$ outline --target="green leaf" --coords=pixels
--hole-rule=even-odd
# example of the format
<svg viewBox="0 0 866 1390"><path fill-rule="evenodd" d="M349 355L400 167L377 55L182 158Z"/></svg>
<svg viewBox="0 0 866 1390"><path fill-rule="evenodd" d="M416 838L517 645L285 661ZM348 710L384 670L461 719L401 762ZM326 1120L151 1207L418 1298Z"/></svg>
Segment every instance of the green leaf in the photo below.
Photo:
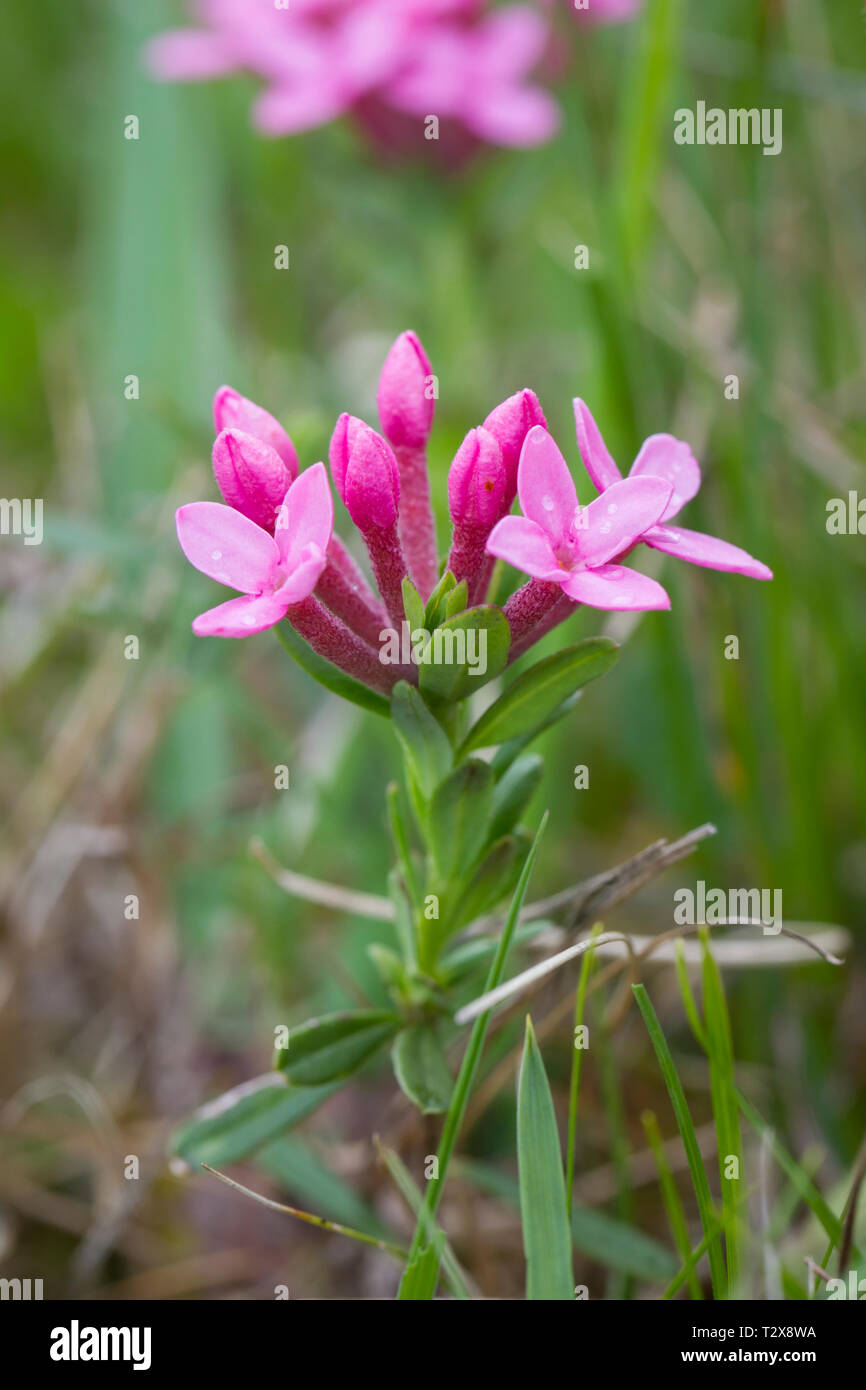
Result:
<svg viewBox="0 0 866 1390"><path fill-rule="evenodd" d="M384 1010L361 1010L337 1013L310 1020L290 1030L288 1047L277 1051L276 1068L285 1073L291 1083L298 1086L318 1086L351 1075L395 1034L400 1024L396 1015Z"/></svg>
<svg viewBox="0 0 866 1390"><path fill-rule="evenodd" d="M169 1151L193 1165L205 1162L215 1167L225 1166L244 1158L312 1113L338 1087L334 1084L293 1090L275 1075L272 1084L253 1083L237 1088L237 1100L231 1101L229 1092L222 1107L219 1101L212 1102L188 1123L175 1132L169 1143Z"/></svg>
<svg viewBox="0 0 866 1390"><path fill-rule="evenodd" d="M435 1236L429 1245L409 1261L401 1279L398 1295L399 1301L428 1301L433 1298L438 1282L441 1257L442 1242L441 1237Z"/></svg>
<svg viewBox="0 0 866 1390"><path fill-rule="evenodd" d="M572 1212L572 1233L575 1247L584 1254L610 1268L652 1283L670 1281L679 1270L679 1261L664 1245L629 1224L598 1210L575 1203Z"/></svg>
<svg viewBox="0 0 866 1390"><path fill-rule="evenodd" d="M457 615L465 610L468 602L468 584L464 578L447 594L445 605L445 618L449 619Z"/></svg>
<svg viewBox="0 0 866 1390"><path fill-rule="evenodd" d="M572 1215L572 1235L574 1247L602 1266L651 1282L671 1280L678 1268L678 1260L665 1246L629 1224L598 1210L575 1203ZM475 1184L482 1190L519 1209L520 1201L518 1185L510 1175L501 1169L476 1160L464 1160L455 1165L455 1173Z"/></svg>
<svg viewBox="0 0 866 1390"><path fill-rule="evenodd" d="M405 616L409 624L411 633L425 626L425 606L420 595L407 575L402 581L402 592Z"/></svg>
<svg viewBox="0 0 866 1390"><path fill-rule="evenodd" d="M522 1230L527 1269L526 1298L532 1300L573 1300L574 1291L570 1230L557 1124L548 1081L530 1018L527 1015L525 1040L518 1086L517 1119L517 1144Z"/></svg>
<svg viewBox="0 0 866 1390"><path fill-rule="evenodd" d="M426 1221L423 1209L423 1197L405 1165L394 1150L377 1144L378 1151L398 1189L415 1217L424 1221L424 1230L428 1237L435 1235L440 1241L442 1271L456 1298L463 1300L469 1299L471 1295L461 1268L444 1234L432 1219Z"/></svg>
<svg viewBox="0 0 866 1390"><path fill-rule="evenodd" d="M438 784L452 768L452 751L446 734L429 709L418 691L403 680L396 684L392 693L391 708L394 726L415 785L425 800L429 800Z"/></svg>
<svg viewBox="0 0 866 1390"><path fill-rule="evenodd" d="M616 658L619 648L613 639L594 636L545 658L518 677L483 714L464 740L460 754L538 732L547 719L576 691L608 670Z"/></svg>
<svg viewBox="0 0 866 1390"><path fill-rule="evenodd" d="M382 1224L370 1207L345 1180L332 1170L318 1152L297 1136L280 1138L264 1147L257 1156L255 1165L280 1180L294 1200L298 1200L328 1219L376 1236L385 1234Z"/></svg>
<svg viewBox="0 0 866 1390"><path fill-rule="evenodd" d="M652 1004L643 985L637 983L632 988L652 1042L669 1094L690 1170L703 1229L708 1241L708 1250L714 1297L718 1299L724 1298L726 1288L725 1267L718 1238L711 1238L710 1233L717 1224L706 1173L686 1098L663 1032Z"/></svg>
<svg viewBox="0 0 866 1390"><path fill-rule="evenodd" d="M517 758L496 784L493 796L492 813L488 834L491 841L512 831L540 783L544 768L543 760L538 754L527 754Z"/></svg>
<svg viewBox="0 0 866 1390"><path fill-rule="evenodd" d="M491 766L499 779L526 747L548 729L567 716L575 707L583 694L579 689L570 696L550 715L538 726L522 736L510 740L499 746L491 761Z"/></svg>
<svg viewBox="0 0 866 1390"><path fill-rule="evenodd" d="M502 610L490 604L468 609L440 624L433 633L419 666L419 686L424 693L438 699L456 701L473 693L499 674L506 666L510 640L510 628Z"/></svg>
<svg viewBox="0 0 866 1390"><path fill-rule="evenodd" d="M456 586L455 576L447 569L442 575L427 601L425 608L423 626L431 631L445 618L445 607L447 596Z"/></svg>
<svg viewBox="0 0 866 1390"><path fill-rule="evenodd" d="M388 700L382 695L370 689L323 658L305 642L286 620L277 624L274 629L283 647L305 671L330 692L384 717L389 717L390 711Z"/></svg>
<svg viewBox="0 0 866 1390"><path fill-rule="evenodd" d="M441 983L446 987L451 987L488 960L498 946L498 936L474 936L462 942L441 959L438 972ZM517 928L513 936L515 947L531 939L542 931L550 929L556 925L551 921L541 919Z"/></svg>
<svg viewBox="0 0 866 1390"><path fill-rule="evenodd" d="M502 838L493 845L462 891L450 925L453 930L482 916L513 892L527 848L529 837L519 832Z"/></svg>
<svg viewBox="0 0 866 1390"><path fill-rule="evenodd" d="M736 1298L739 1275L739 1247L740 1205L745 1199L746 1190L729 1018L721 978L715 961L711 954L707 936L703 932L703 993L713 1112L716 1129L729 1297ZM728 1177L729 1163L735 1159L737 1177Z"/></svg>
<svg viewBox="0 0 866 1390"><path fill-rule="evenodd" d="M453 1086L453 1080L444 1054L435 1031L431 1025L416 1025L399 1032L392 1049L392 1058L396 1079L407 1097L425 1114L443 1113L447 1108Z"/></svg>
<svg viewBox="0 0 866 1390"><path fill-rule="evenodd" d="M493 799L494 775L488 764L476 759L469 759L458 766L437 788L431 803L429 822L429 840L435 867L442 883L446 884L469 871L486 843Z"/></svg>

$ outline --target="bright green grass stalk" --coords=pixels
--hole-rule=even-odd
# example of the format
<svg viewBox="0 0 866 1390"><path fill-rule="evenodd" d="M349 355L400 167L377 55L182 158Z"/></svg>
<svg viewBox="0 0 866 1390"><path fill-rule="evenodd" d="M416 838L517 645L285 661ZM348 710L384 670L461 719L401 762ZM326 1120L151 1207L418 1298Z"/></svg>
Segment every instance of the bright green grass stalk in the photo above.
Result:
<svg viewBox="0 0 866 1390"><path fill-rule="evenodd" d="M642 1123L655 1160L663 1199L676 1246L684 1262L692 1298L701 1301L703 1296L693 1261L684 1208L663 1145L656 1115L647 1109L642 1116Z"/></svg>
<svg viewBox="0 0 866 1390"><path fill-rule="evenodd" d="M465 1112L481 1055L491 1012L487 1011L475 1021L446 1116L437 1155L438 1165L437 1176L430 1180L409 1251L409 1265L419 1256L429 1223L438 1208L450 1162ZM547 821L546 811L525 861L509 910L496 953L486 980L484 992L494 989L501 980L511 942L528 886L536 855Z"/></svg>
<svg viewBox="0 0 866 1390"><path fill-rule="evenodd" d="M713 1242L717 1242L721 1229L720 1223L714 1220L708 1233L706 1233L700 1243L691 1251L688 1259L683 1267L667 1287L662 1295L662 1300L667 1301L673 1298L689 1277L689 1272L694 1270L702 1256L710 1250Z"/></svg>
<svg viewBox="0 0 866 1390"><path fill-rule="evenodd" d="M740 1186L743 1181L743 1156L734 1075L729 1019L720 974L710 951L708 934L704 931L701 935L704 950L703 971L703 989L712 1101L716 1129L729 1297L735 1297L739 1274L739 1224Z"/></svg>
<svg viewBox="0 0 866 1390"><path fill-rule="evenodd" d="M594 957L593 949L588 949L583 956L575 998L574 1027L572 1038L573 1051L570 1080L566 1175L566 1195L569 1218L572 1213L579 1083L584 1048L577 1048L575 1040L577 1031L583 1024L588 983ZM592 929L590 940L594 939L601 930L601 924L596 924Z"/></svg>
<svg viewBox="0 0 866 1390"><path fill-rule="evenodd" d="M603 1101L611 1144L611 1155L617 1182L617 1215L622 1222L630 1224L633 1213L632 1188L629 1162L630 1147L620 1081L610 1034L600 1016L595 1026L601 1044L597 1052ZM633 1283L630 1277L617 1271L611 1277L608 1297L618 1301L627 1300L631 1295Z"/></svg>
<svg viewBox="0 0 866 1390"><path fill-rule="evenodd" d="M669 1094L685 1150L694 1187L703 1229L708 1240L707 1246L714 1297L719 1300L724 1297L726 1279L724 1262L718 1238L710 1235L714 1227L718 1228L707 1177L686 1098L669 1049L655 1011L643 985L635 984L632 988L649 1033Z"/></svg>

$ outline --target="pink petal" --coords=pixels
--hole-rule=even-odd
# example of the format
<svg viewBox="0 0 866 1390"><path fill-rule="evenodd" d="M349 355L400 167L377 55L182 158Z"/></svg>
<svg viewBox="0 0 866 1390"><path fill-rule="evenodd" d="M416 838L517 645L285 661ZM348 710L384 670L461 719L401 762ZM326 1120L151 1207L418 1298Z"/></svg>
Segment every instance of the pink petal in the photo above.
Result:
<svg viewBox="0 0 866 1390"><path fill-rule="evenodd" d="M275 536L281 559L290 570L296 565L302 552L312 543L323 556L331 540L334 516L333 501L324 463L318 462L300 474L288 489L277 518Z"/></svg>
<svg viewBox="0 0 866 1390"><path fill-rule="evenodd" d="M316 545L311 543L304 548L288 578L273 596L287 607L301 601L312 593L327 563L327 557Z"/></svg>
<svg viewBox="0 0 866 1390"><path fill-rule="evenodd" d="M253 123L263 135L275 137L311 129L329 122L342 114L348 104L338 89L328 86L319 75L309 80L299 81L290 86L274 86L261 94L253 105Z"/></svg>
<svg viewBox="0 0 866 1390"><path fill-rule="evenodd" d="M542 57L550 38L550 26L542 16L527 8L514 6L493 13L478 27L477 36L481 72L503 78L516 79L528 72Z"/></svg>
<svg viewBox="0 0 866 1390"><path fill-rule="evenodd" d="M655 477L626 478L614 483L582 511L579 525L575 530L576 553L585 565L596 568L629 548L660 519L670 498L671 486L664 479Z"/></svg>
<svg viewBox="0 0 866 1390"><path fill-rule="evenodd" d="M204 574L245 594L257 594L272 586L279 559L279 551L272 537L244 515L230 507L205 501L184 505L176 513L176 523L179 542L188 560Z"/></svg>
<svg viewBox="0 0 866 1390"><path fill-rule="evenodd" d="M219 35L193 29L169 31L156 37L148 44L145 54L146 65L156 78L168 81L206 81L235 71L240 65L239 58L232 44Z"/></svg>
<svg viewBox="0 0 866 1390"><path fill-rule="evenodd" d="M593 417L585 403L579 398L575 398L573 403L577 433L578 445L584 465L593 483L600 492L621 479L622 474L609 452Z"/></svg>
<svg viewBox="0 0 866 1390"><path fill-rule="evenodd" d="M521 516L507 516L497 523L487 540L486 548L489 553L505 560L516 568L534 577L559 582L564 574L553 551L549 537L545 531L533 521Z"/></svg>
<svg viewBox="0 0 866 1390"><path fill-rule="evenodd" d="M575 571L567 575L562 590L573 600L596 608L612 610L670 609L670 599L663 587L654 580L634 570L618 565L605 565L591 570Z"/></svg>
<svg viewBox="0 0 866 1390"><path fill-rule="evenodd" d="M460 112L460 116L469 130L488 142L508 147L526 148L545 143L555 134L560 122L560 113L555 101L543 90L531 87L513 87L497 84L492 87L473 93Z"/></svg>
<svg viewBox="0 0 866 1390"><path fill-rule="evenodd" d="M578 505L574 483L567 465L552 436L542 426L535 426L528 431L523 443L518 470L518 494L523 515L536 523L549 537L554 547L560 544L568 533Z"/></svg>
<svg viewBox="0 0 866 1390"><path fill-rule="evenodd" d="M262 631L280 621L285 615L289 603L273 594L265 594L255 597L244 596L227 601L201 614L193 621L192 630L198 636L213 636L233 638L245 637Z"/></svg>
<svg viewBox="0 0 866 1390"><path fill-rule="evenodd" d="M768 580L773 578L773 573L767 566L752 557L742 549L723 540L680 527L659 526L653 527L643 535L642 540L651 547L698 565L722 571L738 573L755 579Z"/></svg>
<svg viewBox="0 0 866 1390"><path fill-rule="evenodd" d="M644 441L632 466L629 477L652 475L666 479L673 486L673 492L662 519L667 520L676 515L683 506L694 497L700 488L701 476L700 468L688 444L669 434L653 434Z"/></svg>

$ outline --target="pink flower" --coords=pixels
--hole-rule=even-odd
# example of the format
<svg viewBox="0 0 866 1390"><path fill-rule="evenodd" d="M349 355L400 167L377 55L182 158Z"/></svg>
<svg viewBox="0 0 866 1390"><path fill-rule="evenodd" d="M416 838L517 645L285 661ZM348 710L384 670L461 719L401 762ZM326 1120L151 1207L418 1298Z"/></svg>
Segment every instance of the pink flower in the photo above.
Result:
<svg viewBox="0 0 866 1390"><path fill-rule="evenodd" d="M260 438L238 429L223 429L213 445L212 456L214 475L225 502L264 529L273 532L285 495L295 476L286 466L279 454Z"/></svg>
<svg viewBox="0 0 866 1390"><path fill-rule="evenodd" d="M636 538L654 548L701 566L766 580L773 578L771 569L740 548L723 540L677 526L651 524ZM701 476L700 468L687 444L668 434L655 434L645 439L628 474L630 479L652 476L665 479L671 488L670 499L659 521L668 523L700 489ZM607 448L596 423L585 403L577 397L574 404L578 443L583 461L596 488L603 494L621 485L622 475Z"/></svg>
<svg viewBox="0 0 866 1390"><path fill-rule="evenodd" d="M233 507L206 501L184 505L176 512L177 537L187 558L201 573L239 591L243 597L232 599L196 617L192 631L201 636L241 637L260 632L280 621L290 607L311 595L325 566L333 524L333 505L324 464L318 463L299 475L287 490L273 535Z"/></svg>
<svg viewBox="0 0 866 1390"><path fill-rule="evenodd" d="M200 27L171 31L154 38L148 49L148 64L156 76L167 80L205 81L244 69L259 75L267 85L254 107L254 124L266 135L283 135L318 126L351 112L370 127L364 113L377 104L416 120L423 141L425 119L432 114L483 140L505 145L532 145L550 138L558 122L557 108L547 92L531 84L528 78L547 45L550 29L548 18L517 4L485 14L486 0L292 0L280 7L271 0L198 0L195 7Z"/></svg>
<svg viewBox="0 0 866 1390"><path fill-rule="evenodd" d="M213 404L214 427L217 435L227 429L237 429L254 436L270 446L281 458L290 476L286 486L298 475L298 458L293 442L281 425L269 412L228 386L221 386L215 394Z"/></svg>
<svg viewBox="0 0 866 1390"><path fill-rule="evenodd" d="M494 435L484 427L469 431L454 457L448 474L448 492L450 513L455 526L463 526L488 532L493 524L502 516L507 480L501 449Z"/></svg>
<svg viewBox="0 0 866 1390"><path fill-rule="evenodd" d="M410 330L398 336L387 354L380 377L377 394L378 411L384 433L393 447L422 448L426 445L432 426L435 404L429 389L432 378L431 364L417 335Z"/></svg>
<svg viewBox="0 0 866 1390"><path fill-rule="evenodd" d="M546 428L546 419L536 394L528 389L524 389L509 397L491 411L484 422L484 428L495 436L499 444L507 476L503 512L509 509L516 494L518 465L523 444L529 430L536 424Z"/></svg>
<svg viewBox="0 0 866 1390"><path fill-rule="evenodd" d="M494 528L487 542L488 551L545 584L558 586L570 600L603 609L641 610L670 607L668 595L655 580L610 561L627 549L660 519L671 497L671 484L655 476L622 480L585 508L579 506L573 479L555 442L545 429L535 425L526 436L518 469L518 494L523 516L505 516Z"/></svg>

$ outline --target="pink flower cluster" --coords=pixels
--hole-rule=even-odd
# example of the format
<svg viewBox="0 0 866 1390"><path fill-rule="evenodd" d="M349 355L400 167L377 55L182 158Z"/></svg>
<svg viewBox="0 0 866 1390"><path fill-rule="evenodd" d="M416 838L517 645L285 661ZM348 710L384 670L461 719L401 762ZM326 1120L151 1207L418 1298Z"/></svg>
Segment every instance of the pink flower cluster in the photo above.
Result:
<svg viewBox="0 0 866 1390"><path fill-rule="evenodd" d="M351 112L368 130L386 140L394 134L393 117L414 123L422 139L425 119L433 116L478 140L506 146L533 146L548 140L558 125L558 109L550 95L531 80L550 42L549 15L524 4L493 8L484 0L195 0L197 27L166 32L151 41L147 57L152 73L165 80L204 81L246 69L266 83L253 109L253 122L264 135L282 136L322 125ZM601 8L612 0L595 0Z"/></svg>
<svg viewBox="0 0 866 1390"><path fill-rule="evenodd" d="M408 576L425 602L439 579L439 563L425 452L433 422L435 391L430 363L416 334L406 331L393 343L382 369L377 397L382 434L354 416L340 416L330 441L329 458L332 481L367 549L376 590L333 532L334 509L325 466L320 461L301 473L290 437L269 413L226 386L215 394L213 468L225 505L203 500L177 511L178 540L196 569L242 594L196 617L192 629L199 635L245 637L286 619L321 656L376 690L387 693L398 679L416 679L416 672L380 662L381 641L405 620L403 582ZM486 601L496 557L530 577L505 603L513 660L581 605L612 611L669 608L669 596L657 581L621 563L639 543L702 566L769 580L771 570L735 545L670 523L700 487L700 469L687 444L666 433L645 440L626 478L621 476L584 401L574 400L579 454L600 496L581 508L571 473L551 434L535 393L525 388L502 402L463 440L450 467L447 490L453 531L446 565L458 583L465 580L469 607ZM517 496L521 514L510 512Z"/></svg>

